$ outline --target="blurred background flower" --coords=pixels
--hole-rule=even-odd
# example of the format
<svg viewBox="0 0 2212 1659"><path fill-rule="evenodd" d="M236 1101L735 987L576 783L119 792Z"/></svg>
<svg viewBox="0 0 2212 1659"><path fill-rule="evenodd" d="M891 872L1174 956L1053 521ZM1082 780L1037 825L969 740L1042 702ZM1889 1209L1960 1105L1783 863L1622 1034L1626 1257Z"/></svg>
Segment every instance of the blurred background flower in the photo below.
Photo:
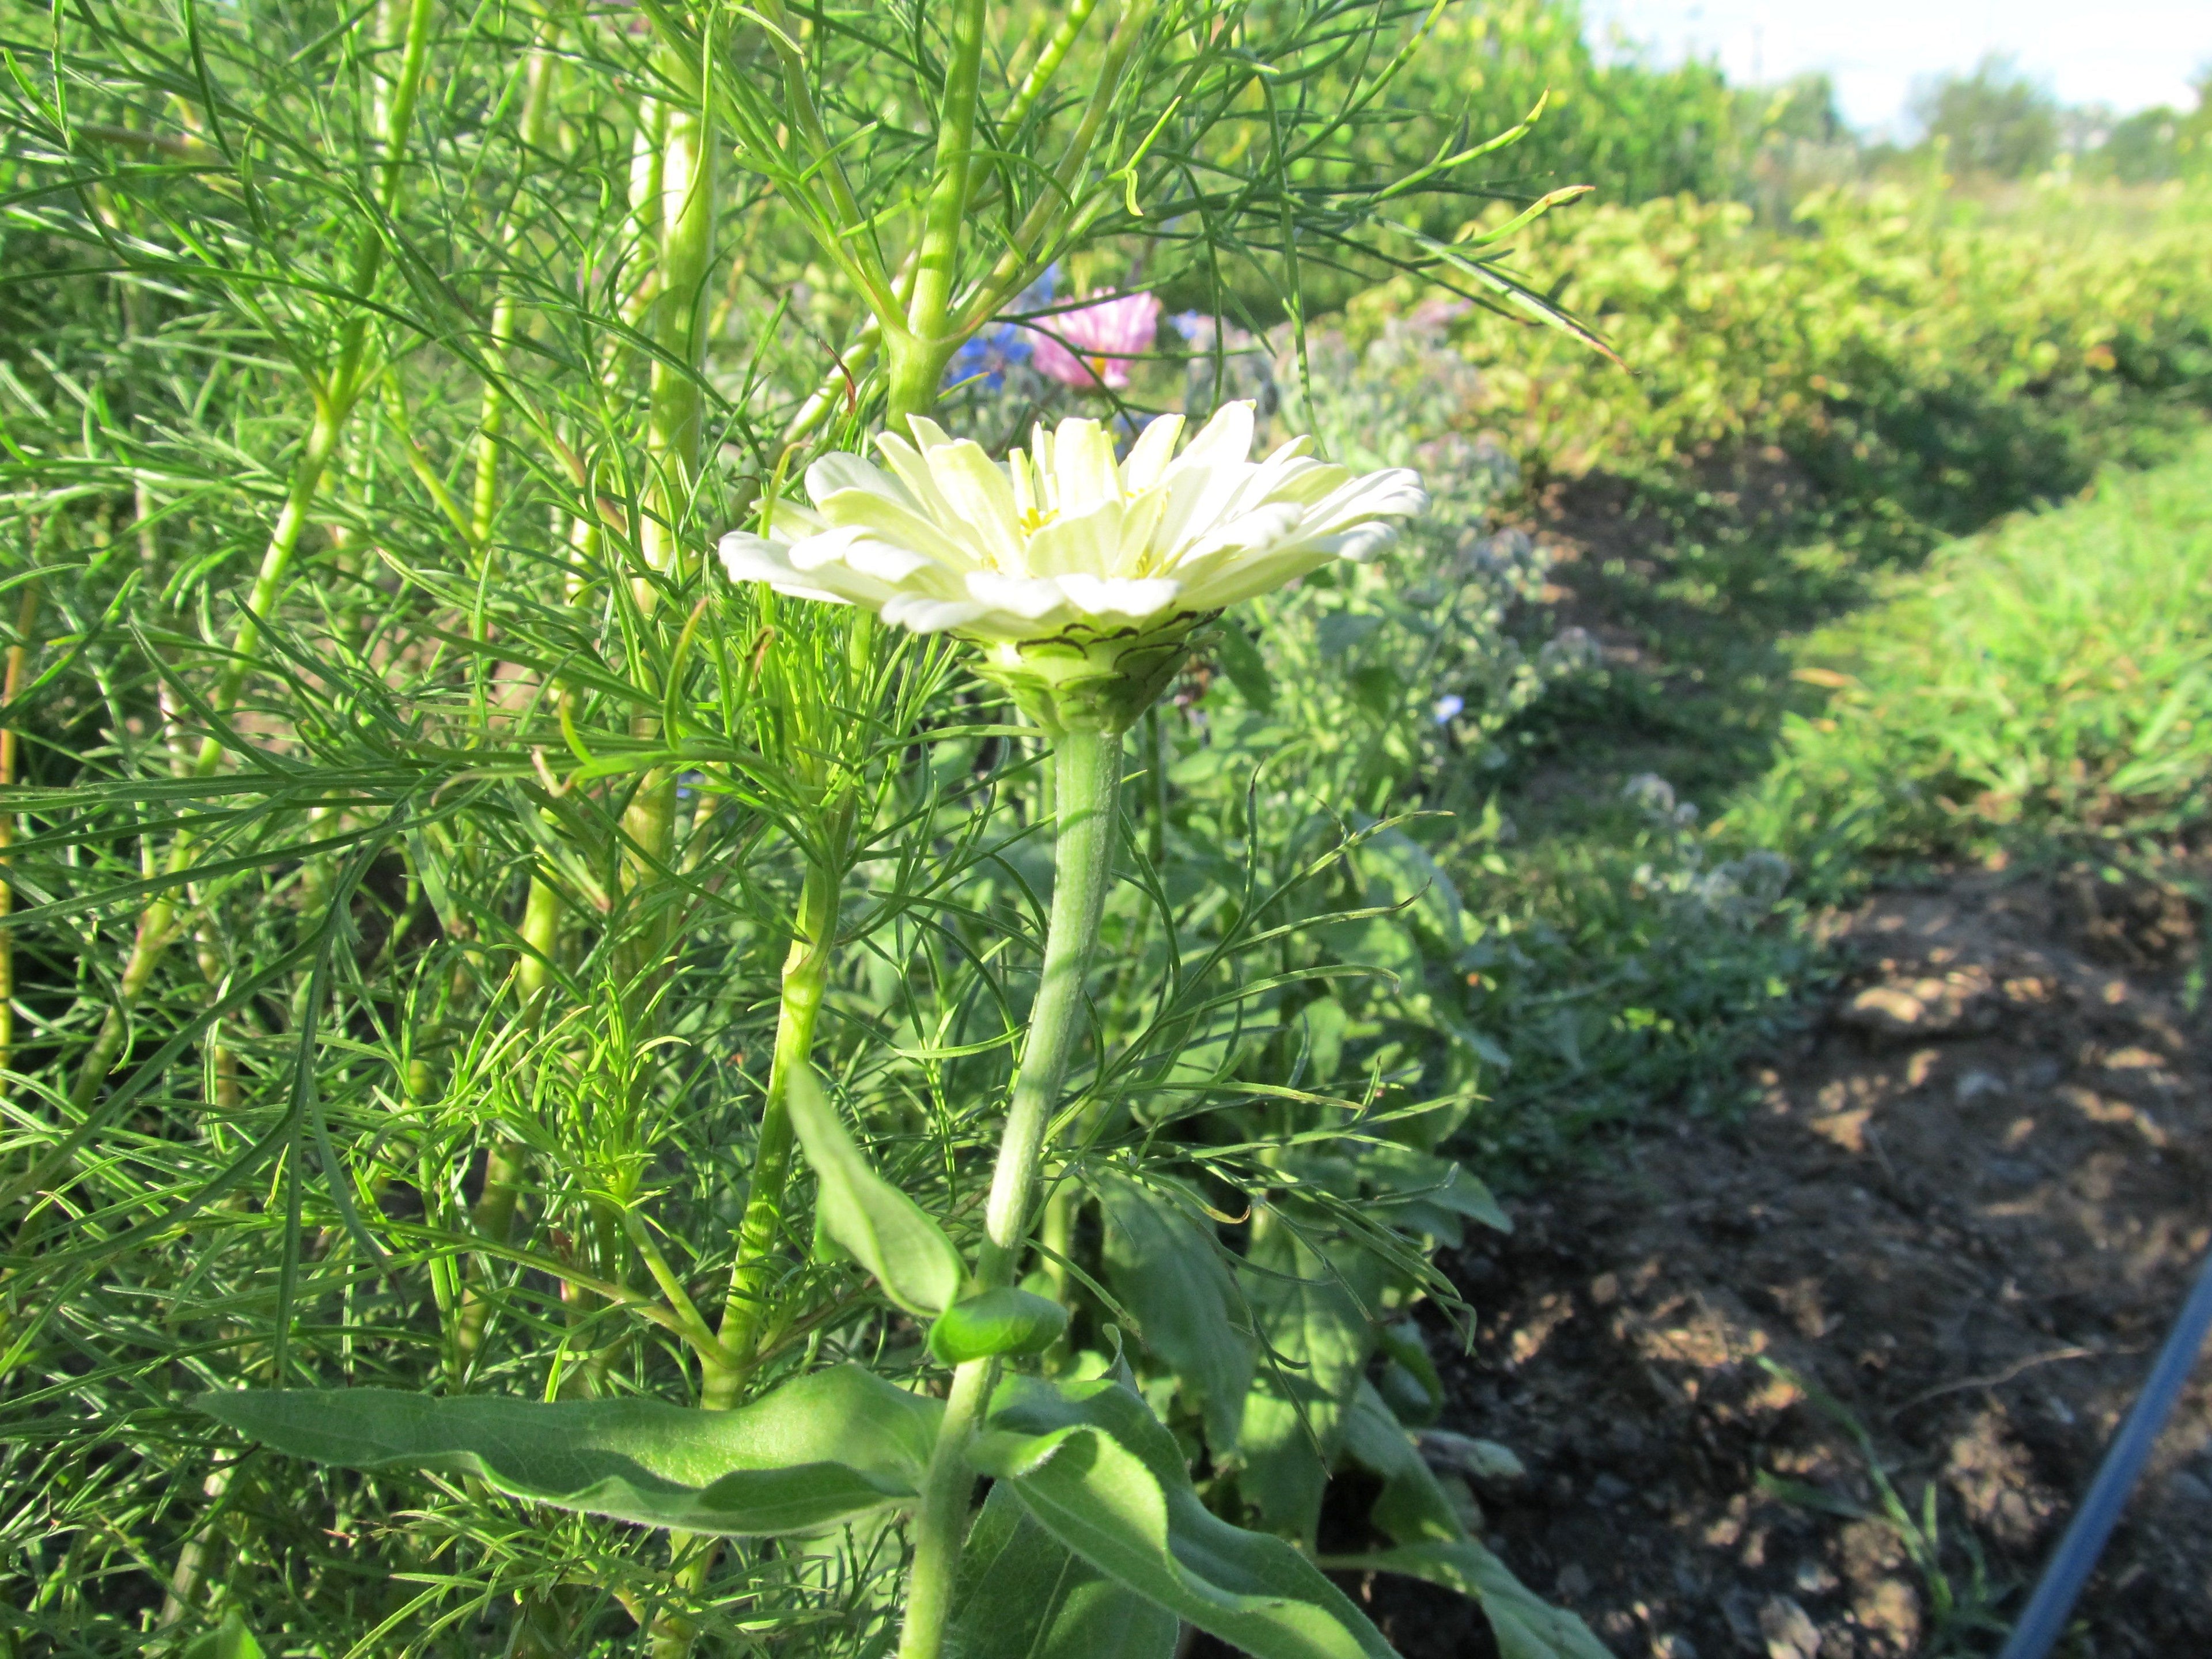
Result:
<svg viewBox="0 0 2212 1659"><path fill-rule="evenodd" d="M994 396L1006 390L1010 373L1030 366L1038 337L1022 324L1003 316L964 343L950 361L943 386L948 392L959 389ZM1052 304L1057 283L1058 264L1048 265L1043 272L1016 297L1008 310L1016 315L1038 311Z"/></svg>
<svg viewBox="0 0 2212 1659"><path fill-rule="evenodd" d="M1036 344L1032 337L1019 325L1010 322L994 323L963 343L950 361L945 378L946 389L972 385L988 393L997 393L1005 388L1008 371L1030 362Z"/></svg>
<svg viewBox="0 0 2212 1659"><path fill-rule="evenodd" d="M1086 390L1121 390L1129 386L1129 361L1152 352L1162 303L1151 293L1139 293L1106 300L1056 314L1035 325L1037 336L1030 361L1038 372L1066 386Z"/></svg>

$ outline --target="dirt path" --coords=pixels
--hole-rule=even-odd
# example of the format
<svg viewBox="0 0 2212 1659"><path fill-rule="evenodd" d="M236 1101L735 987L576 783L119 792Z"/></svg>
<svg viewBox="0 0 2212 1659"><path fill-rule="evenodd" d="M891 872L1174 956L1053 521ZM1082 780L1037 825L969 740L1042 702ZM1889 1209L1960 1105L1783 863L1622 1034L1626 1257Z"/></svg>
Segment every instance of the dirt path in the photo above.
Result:
<svg viewBox="0 0 2212 1659"><path fill-rule="evenodd" d="M1522 1208L1518 1233L1468 1250L1449 1265L1484 1320L1474 1354L1449 1362L1446 1426L1504 1442L1526 1461L1526 1481L1486 1495L1492 1541L1531 1584L1582 1612L1617 1654L1836 1659L1991 1651L1973 1628L1975 1552L2013 1611L2134 1392L2212 1236L2212 1021L2183 1008L2180 970L2196 954L2187 909L2160 889L1973 872L1938 891L1888 893L1834 926L1861 968L1802 1049L1758 1076L1764 1102L1740 1125L1684 1124L1625 1142L1608 1169ZM2081 1611L2095 1659L2212 1655L2212 1366L2202 1368ZM1492 1651L1478 1622L1440 1597L1375 1584L1371 1605L1407 1659L1468 1659ZM1915 1514L1933 1480L1953 1609L1881 1507L1855 1422ZM1838 1421L1790 1377L1830 1394L1849 1419Z"/></svg>

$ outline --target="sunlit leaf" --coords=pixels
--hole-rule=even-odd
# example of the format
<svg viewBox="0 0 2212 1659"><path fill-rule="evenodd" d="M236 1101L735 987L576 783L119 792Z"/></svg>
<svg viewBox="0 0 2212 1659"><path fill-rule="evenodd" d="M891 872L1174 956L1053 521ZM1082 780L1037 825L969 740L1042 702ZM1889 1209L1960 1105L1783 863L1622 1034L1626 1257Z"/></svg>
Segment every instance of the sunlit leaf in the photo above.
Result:
<svg viewBox="0 0 2212 1659"><path fill-rule="evenodd" d="M1328 1559L1328 1565L1345 1571L1383 1570L1422 1578L1479 1599L1505 1659L1601 1659L1608 1652L1577 1616L1547 1603L1521 1583L1491 1551L1468 1536L1458 1514L1421 1457L1416 1443L1372 1388L1362 1383L1346 1419L1345 1454L1383 1480L1382 1489L1370 1511L1374 1522L1399 1541L1394 1548L1352 1557Z"/></svg>
<svg viewBox="0 0 2212 1659"><path fill-rule="evenodd" d="M914 1496L928 1460L942 1407L852 1365L805 1375L750 1405L727 1412L692 1411L645 1399L547 1402L484 1396L442 1397L378 1389L243 1391L198 1396L197 1407L242 1433L289 1455L369 1472L416 1469L472 1475L509 1496L653 1526L728 1534L763 1534L809 1530Z"/></svg>
<svg viewBox="0 0 2212 1659"><path fill-rule="evenodd" d="M1399 1421L1422 1425L1434 1422L1444 1401L1444 1387L1415 1320L1410 1318L1382 1330L1379 1340L1388 1363L1376 1386L1378 1392Z"/></svg>
<svg viewBox="0 0 2212 1659"><path fill-rule="evenodd" d="M1363 1172L1386 1191L1407 1194L1400 1212L1406 1225L1418 1225L1414 1212L1425 1209L1472 1220L1503 1233L1513 1231L1512 1221L1487 1186L1455 1160L1395 1144L1379 1144L1364 1148L1361 1160Z"/></svg>
<svg viewBox="0 0 2212 1659"><path fill-rule="evenodd" d="M819 1182L818 1206L823 1226L832 1237L879 1280L892 1300L912 1313L939 1314L957 1300L966 1275L964 1262L939 1226L914 1200L875 1172L805 1066L794 1066L789 1081L789 1108L793 1124Z"/></svg>
<svg viewBox="0 0 2212 1659"><path fill-rule="evenodd" d="M1238 1446L1238 1490L1273 1530L1310 1539L1317 1523L1322 1492L1340 1443L1344 1418L1375 1342L1373 1322L1361 1297L1373 1298L1380 1272L1371 1256L1357 1248L1318 1246L1300 1236L1283 1216L1275 1216L1256 1231L1247 1258L1261 1271L1244 1276L1256 1328L1273 1358L1263 1358L1244 1407Z"/></svg>
<svg viewBox="0 0 2212 1659"><path fill-rule="evenodd" d="M1370 1519L1401 1544L1432 1540L1457 1540L1467 1534L1455 1510L1421 1457L1413 1439L1372 1385L1362 1381L1345 1419L1344 1455L1381 1478L1384 1485L1370 1510Z"/></svg>
<svg viewBox="0 0 2212 1659"><path fill-rule="evenodd" d="M948 1366L991 1356L1033 1354L1049 1347L1066 1330L1069 1321L1066 1309L1049 1299L1011 1287L999 1287L957 1303L943 1313L932 1326L928 1342L932 1353Z"/></svg>
<svg viewBox="0 0 2212 1659"><path fill-rule="evenodd" d="M1222 667L1240 694L1253 708L1263 714L1273 712L1275 695L1273 677L1260 650L1241 624L1225 622L1218 631L1217 653Z"/></svg>
<svg viewBox="0 0 2212 1659"><path fill-rule="evenodd" d="M225 1613L216 1627L190 1642L183 1650L183 1659L264 1659L265 1650L239 1610L234 1607Z"/></svg>
<svg viewBox="0 0 2212 1659"><path fill-rule="evenodd" d="M1412 912L1454 957L1466 949L1465 912L1456 885L1425 848L1398 828L1384 827L1363 836L1354 855L1363 871L1376 879L1392 902L1408 904ZM1381 896L1370 895L1370 902Z"/></svg>
<svg viewBox="0 0 2212 1659"><path fill-rule="evenodd" d="M1359 1555L1327 1558L1327 1565L1343 1571L1382 1571L1419 1578L1478 1599L1498 1643L1502 1659L1611 1659L1611 1652L1577 1615L1548 1604L1522 1583L1488 1548L1471 1539L1453 1541L1430 1540Z"/></svg>

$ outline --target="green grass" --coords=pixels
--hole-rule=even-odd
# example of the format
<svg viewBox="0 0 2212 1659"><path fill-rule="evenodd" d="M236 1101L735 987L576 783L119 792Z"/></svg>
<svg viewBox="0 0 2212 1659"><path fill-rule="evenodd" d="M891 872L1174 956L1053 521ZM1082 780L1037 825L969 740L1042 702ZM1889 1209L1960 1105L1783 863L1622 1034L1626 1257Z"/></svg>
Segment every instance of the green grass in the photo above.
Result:
<svg viewBox="0 0 2212 1659"><path fill-rule="evenodd" d="M2113 470L2080 497L1945 544L1909 573L1849 556L1860 515L1814 503L1791 520L1759 524L1681 491L1639 494L1638 557L1572 568L1581 600L1640 645L1642 660L1558 690L1513 725L1498 805L1521 832L1509 855L1468 876L1469 911L1484 919L1474 1015L1510 1053L1468 1132L1498 1179L1516 1188L1586 1152L1606 1126L1683 1113L1729 1112L1742 1099L1741 1062L1788 1036L1835 967L1804 923L1813 908L1944 862L1989 854L2130 864L2202 816L2212 765L2212 617L2204 601L2212 550L2212 436L2198 435L2176 462L2138 473ZM1677 821L1623 793L1639 775L1659 776L1705 820ZM1790 878L1778 895L1763 854L1788 860Z"/></svg>
<svg viewBox="0 0 2212 1659"><path fill-rule="evenodd" d="M1826 710L1784 717L1777 763L1728 813L1732 834L1790 856L1814 891L1838 891L1899 864L2074 838L2176 828L2201 813L2212 768L2212 441L2201 440L2184 459L2142 474L2109 474L2079 499L1943 548L1921 573L1893 581L1884 600L1808 635L1798 647L1799 678L1836 689Z"/></svg>

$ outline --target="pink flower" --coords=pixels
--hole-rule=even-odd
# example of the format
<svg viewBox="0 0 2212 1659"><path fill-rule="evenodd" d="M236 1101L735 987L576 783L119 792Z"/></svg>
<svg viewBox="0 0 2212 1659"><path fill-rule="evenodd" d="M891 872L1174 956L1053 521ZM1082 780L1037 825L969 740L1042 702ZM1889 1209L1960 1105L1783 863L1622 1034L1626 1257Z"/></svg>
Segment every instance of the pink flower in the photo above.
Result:
<svg viewBox="0 0 2212 1659"><path fill-rule="evenodd" d="M1047 318L1031 327L1038 335L1030 362L1036 370L1067 386L1085 390L1121 389L1129 384L1128 360L1152 351L1162 302L1148 292L1103 301Z"/></svg>

